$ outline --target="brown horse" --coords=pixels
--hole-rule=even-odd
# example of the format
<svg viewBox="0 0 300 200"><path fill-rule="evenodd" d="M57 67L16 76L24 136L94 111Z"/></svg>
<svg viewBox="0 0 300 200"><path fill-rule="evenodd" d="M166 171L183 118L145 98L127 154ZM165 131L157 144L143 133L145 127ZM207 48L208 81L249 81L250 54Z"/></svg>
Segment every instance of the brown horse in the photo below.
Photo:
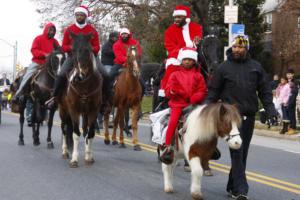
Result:
<svg viewBox="0 0 300 200"><path fill-rule="evenodd" d="M68 79L68 83L63 96L59 101L59 111L62 122L61 129L62 127L63 139L62 149L63 158L68 158L69 156L67 142L67 138L68 134L72 134L74 144L72 156L70 163L70 167L78 167L78 149L80 133L79 124L81 115L82 119L83 134L85 141L85 161L87 165L93 164L94 161L92 151L92 141L95 135L95 131L94 128L97 116L99 112L102 99L102 77L97 68L95 58L90 44L91 34L86 35L80 34L76 35L71 32L71 36L73 40L72 53L73 69L69 74ZM79 77L80 79L76 78L74 77Z"/></svg>
<svg viewBox="0 0 300 200"><path fill-rule="evenodd" d="M238 128L241 123L241 118L237 108L231 105L222 103L217 103L213 104L210 104L198 107L191 112L188 117L181 132L183 133L183 139L178 141L178 152L175 148L175 158L171 164L167 165L162 162L162 168L164 179L164 191L167 193L173 193L173 171L176 164L176 160L179 158L186 158L190 164L191 172L191 186L190 188L193 199L202 200L203 198L201 191L201 177L203 173L203 166L208 166L208 162L216 148L218 137L225 138L228 143L230 148L235 149L239 149L242 143Z"/></svg>
<svg viewBox="0 0 300 200"><path fill-rule="evenodd" d="M142 99L142 88L139 80L140 76L140 68L139 59L137 54L137 50L136 46L131 46L127 48L127 52L126 67L117 78L117 80L114 87L113 106L117 108L116 117L115 115L114 123L112 139L113 140L112 144L114 145L118 144L116 137L116 131L119 125L120 137L120 148L125 148L123 131L124 127L124 114L127 109L130 108L132 109L132 127L133 135L132 142L134 146L134 150L139 151L142 149L138 143L138 127L137 123L138 119L138 112L140 111L140 107ZM104 141L106 145L110 143L108 127L109 117L109 112L106 112L104 118L105 139Z"/></svg>

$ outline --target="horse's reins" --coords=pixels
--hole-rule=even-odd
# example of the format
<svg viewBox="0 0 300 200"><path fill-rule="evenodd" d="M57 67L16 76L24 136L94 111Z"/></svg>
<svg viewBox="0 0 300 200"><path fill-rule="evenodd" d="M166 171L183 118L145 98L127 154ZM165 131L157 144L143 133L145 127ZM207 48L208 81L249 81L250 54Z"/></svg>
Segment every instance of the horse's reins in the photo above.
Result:
<svg viewBox="0 0 300 200"><path fill-rule="evenodd" d="M37 81L37 78L42 71L43 70L39 70L35 75L32 80L31 83L32 85L33 83L37 85L41 88L46 90L50 92L51 92L55 89L49 87L45 85L40 82ZM47 74L49 74L54 80L55 78L55 76L54 76L50 73L48 69L46 70Z"/></svg>
<svg viewBox="0 0 300 200"><path fill-rule="evenodd" d="M83 103L85 103L85 102L87 99L89 97L95 93L102 88L99 87L102 85L98 84L98 87L94 90L86 95L84 93L83 95L81 94L80 93L72 83L72 81L70 81L70 78L67 73L67 79L68 79L70 84L69 85L72 90L79 96ZM86 79L82 81L81 82L81 83L86 82L87 79ZM93 75L91 74L91 75L87 77L89 78ZM71 71L71 72L75 70L75 68Z"/></svg>

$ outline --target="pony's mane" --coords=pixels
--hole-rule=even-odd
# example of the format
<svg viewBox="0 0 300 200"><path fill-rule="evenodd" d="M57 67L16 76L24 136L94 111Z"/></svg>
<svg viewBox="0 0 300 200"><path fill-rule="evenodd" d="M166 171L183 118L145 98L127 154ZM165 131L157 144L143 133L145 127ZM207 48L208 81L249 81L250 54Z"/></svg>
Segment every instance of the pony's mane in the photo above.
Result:
<svg viewBox="0 0 300 200"><path fill-rule="evenodd" d="M201 143L209 140L215 137L219 136L224 137L224 134L230 134L225 132L220 133L220 128L226 125L231 127L231 123L235 123L239 127L241 123L241 118L237 109L233 106L228 104L220 103L214 103L206 105L197 107L188 117L185 124L186 132L191 138L192 141L197 141Z"/></svg>

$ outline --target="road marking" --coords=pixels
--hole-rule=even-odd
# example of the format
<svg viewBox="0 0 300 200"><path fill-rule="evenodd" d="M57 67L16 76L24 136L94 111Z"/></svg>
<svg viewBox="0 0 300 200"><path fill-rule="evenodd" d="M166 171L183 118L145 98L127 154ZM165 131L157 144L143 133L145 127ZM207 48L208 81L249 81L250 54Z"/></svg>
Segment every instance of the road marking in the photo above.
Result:
<svg viewBox="0 0 300 200"><path fill-rule="evenodd" d="M256 182L276 188L290 192L300 195L300 185L292 183L278 179L270 177L260 174L254 172L246 171L247 179ZM210 167L215 170L218 171L228 174L230 169L230 166L222 164L212 161L210 161ZM146 144L142 143L138 143L140 144L142 149L148 151L148 152L157 153L156 146ZM126 144L130 146L134 146L133 145L130 139L124 138L125 145ZM19 116L19 114L3 111L4 114L6 114L14 116ZM61 122L53 122L54 125L59 126L60 126ZM95 137L104 138L104 134L100 134ZM294 153L296 152L291 152Z"/></svg>
<svg viewBox="0 0 300 200"><path fill-rule="evenodd" d="M284 151L297 154L300 154L300 152L298 151L286 150L284 150Z"/></svg>

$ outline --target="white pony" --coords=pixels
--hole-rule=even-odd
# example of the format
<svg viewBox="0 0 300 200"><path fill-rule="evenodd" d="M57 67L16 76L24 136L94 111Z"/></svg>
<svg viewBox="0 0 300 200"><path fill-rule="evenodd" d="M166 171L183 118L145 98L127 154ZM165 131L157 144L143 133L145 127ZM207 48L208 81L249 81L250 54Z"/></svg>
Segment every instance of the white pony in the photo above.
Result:
<svg viewBox="0 0 300 200"><path fill-rule="evenodd" d="M162 163L162 168L164 179L164 191L167 193L173 193L173 170L176 163L176 159L185 157L189 162L191 170L191 186L190 188L193 199L202 200L203 198L201 191L201 178L203 174L203 170L201 166L208 166L208 162L212 155L216 147L218 137L225 138L228 143L230 148L235 149L239 149L242 143L238 128L241 123L241 118L237 108L229 104L219 103L215 103L197 107L190 113L186 121L182 130L183 134L183 139L178 141L178 151L175 150L173 163L169 165Z"/></svg>

